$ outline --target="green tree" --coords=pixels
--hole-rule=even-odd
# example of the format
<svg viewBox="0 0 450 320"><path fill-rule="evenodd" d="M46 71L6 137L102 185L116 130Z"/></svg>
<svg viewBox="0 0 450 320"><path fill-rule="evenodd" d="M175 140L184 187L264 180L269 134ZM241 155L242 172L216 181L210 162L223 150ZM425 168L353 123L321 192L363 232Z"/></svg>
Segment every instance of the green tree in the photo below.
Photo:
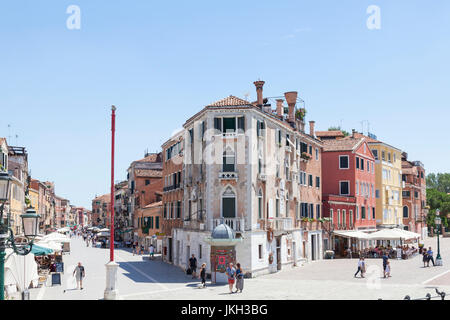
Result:
<svg viewBox="0 0 450 320"><path fill-rule="evenodd" d="M434 220L436 216L436 209L440 209L440 216L442 220L442 225L446 228L448 228L448 217L446 216L450 214L450 195L444 192L442 192L432 188L427 188L427 203L430 208L427 218L427 225L430 226L435 227Z"/></svg>
<svg viewBox="0 0 450 320"><path fill-rule="evenodd" d="M427 175L426 179L427 187L445 193L450 193L450 173L431 173Z"/></svg>

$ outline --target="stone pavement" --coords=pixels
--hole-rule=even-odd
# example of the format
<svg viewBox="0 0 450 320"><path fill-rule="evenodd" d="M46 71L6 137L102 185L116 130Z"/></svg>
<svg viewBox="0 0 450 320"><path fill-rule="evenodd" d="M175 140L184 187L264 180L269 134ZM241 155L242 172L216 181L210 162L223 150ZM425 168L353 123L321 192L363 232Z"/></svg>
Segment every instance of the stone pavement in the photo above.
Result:
<svg viewBox="0 0 450 320"><path fill-rule="evenodd" d="M205 288L200 289L196 287L200 281L184 274L180 268L164 263L160 259L148 260L147 256L133 256L129 249L119 249L115 251L115 257L120 266L118 273L118 290L122 299L150 300L154 299L225 300L247 299L251 300L270 299L368 299L402 299L407 295L416 298L424 297L428 292L435 296L434 288L439 288L450 295L450 238L441 239L441 253L445 266L423 268L422 257L418 256L408 260L391 260L392 278L382 279L382 259L367 259L367 271L366 278L354 278L358 259L321 260L296 267L287 267L280 272L251 279L246 279L243 293L229 294L227 285L209 285ZM105 265L109 259L109 249L87 248L80 239L72 239L72 254L64 256L66 272L63 277L63 286L46 287L31 290L31 299L102 299L105 286ZM84 283L85 290L70 290L63 293L65 281L69 278L68 266L74 267L80 259L86 269L86 277ZM427 247L432 246L436 256L436 238L426 240Z"/></svg>

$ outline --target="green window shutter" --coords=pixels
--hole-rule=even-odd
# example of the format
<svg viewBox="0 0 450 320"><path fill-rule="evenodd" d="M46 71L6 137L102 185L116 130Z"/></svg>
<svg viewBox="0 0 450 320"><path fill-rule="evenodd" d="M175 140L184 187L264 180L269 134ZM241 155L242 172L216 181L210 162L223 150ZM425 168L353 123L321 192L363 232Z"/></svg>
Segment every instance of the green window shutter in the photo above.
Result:
<svg viewBox="0 0 450 320"><path fill-rule="evenodd" d="M239 117L238 120L238 132L240 133L244 133L245 131L245 117Z"/></svg>

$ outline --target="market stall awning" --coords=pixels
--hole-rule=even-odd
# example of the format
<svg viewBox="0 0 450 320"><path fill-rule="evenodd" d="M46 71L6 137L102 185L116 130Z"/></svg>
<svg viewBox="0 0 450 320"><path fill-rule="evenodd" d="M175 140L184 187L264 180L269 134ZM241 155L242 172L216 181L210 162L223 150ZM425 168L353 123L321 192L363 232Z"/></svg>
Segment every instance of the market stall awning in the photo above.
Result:
<svg viewBox="0 0 450 320"><path fill-rule="evenodd" d="M333 233L340 236L350 238L364 239L369 239L368 234L360 231L355 231L349 230L351 231L334 231Z"/></svg>
<svg viewBox="0 0 450 320"><path fill-rule="evenodd" d="M61 244L62 243L51 241L38 241L40 242L36 242L36 246L37 245L41 247L50 249L56 252L58 252L62 251Z"/></svg>
<svg viewBox="0 0 450 320"><path fill-rule="evenodd" d="M131 232L135 229L130 228L132 229L125 230L121 231L123 230L118 231L119 234L127 233L130 232Z"/></svg>
<svg viewBox="0 0 450 320"><path fill-rule="evenodd" d="M33 245L32 248L31 253L32 253L36 256L46 255L54 253L53 252L53 250L49 248L38 246L40 245Z"/></svg>

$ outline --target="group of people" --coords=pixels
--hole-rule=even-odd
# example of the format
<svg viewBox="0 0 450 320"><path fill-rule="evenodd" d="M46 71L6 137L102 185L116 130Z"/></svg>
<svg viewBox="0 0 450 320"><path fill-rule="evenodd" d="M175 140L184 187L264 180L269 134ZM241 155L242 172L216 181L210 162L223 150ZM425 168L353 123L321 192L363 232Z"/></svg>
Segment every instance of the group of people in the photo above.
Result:
<svg viewBox="0 0 450 320"><path fill-rule="evenodd" d="M95 247L97 242L97 236L89 233L90 234L84 233L83 235L83 239L86 243L86 246L89 247L90 243L92 247Z"/></svg>
<svg viewBox="0 0 450 320"><path fill-rule="evenodd" d="M430 246L428 250L426 250L426 248L424 248L421 250L422 252L424 267L430 267L429 266L430 260L432 263L434 267L435 265L435 264L433 256L433 252L431 247ZM426 263L426 266L425 265Z"/></svg>
<svg viewBox="0 0 450 320"><path fill-rule="evenodd" d="M194 254L193 253L191 257L189 260L189 269L188 269L192 274L192 279L196 278L197 276L197 260ZM203 263L201 266L199 277L201 278L201 284L204 289L206 286L206 263Z"/></svg>
<svg viewBox="0 0 450 320"><path fill-rule="evenodd" d="M226 273L228 280L228 282L230 293L236 293L239 291L242 293L244 285L244 272L239 262L236 265L236 269L233 264L234 263L229 263L226 269ZM189 260L189 264L188 273L192 273L192 279L197 278L197 259L193 253ZM201 285L204 289L206 286L206 263L203 263L200 270L199 277L201 280ZM236 287L236 291L233 292L233 288L234 284Z"/></svg>
<svg viewBox="0 0 450 320"><path fill-rule="evenodd" d="M233 263L229 263L229 265L226 270L226 274L228 278L228 282L229 286L230 294L234 293L233 290L233 286L236 281L236 289L235 294L239 291L242 293L244 283L244 273L239 262L236 264L236 268L234 268Z"/></svg>
<svg viewBox="0 0 450 320"><path fill-rule="evenodd" d="M390 272L391 274L391 268L389 258L391 251L386 249L382 254L383 266L383 278L391 277ZM421 255L422 253L423 259L424 267L429 267L430 261L432 262L433 266L435 266L432 247L429 247L427 251L427 249L421 247L420 249ZM358 262L358 267L357 271L354 275L355 278L360 272L363 279L366 271L366 266L365 259L362 254ZM407 245L402 247L399 245L395 251L399 252L403 254L414 254L420 251L413 246L411 248ZM397 256L397 259L401 259L401 256Z"/></svg>
<svg viewBox="0 0 450 320"><path fill-rule="evenodd" d="M145 248L143 243L139 244L139 243L140 242L136 241L132 243L132 252L134 257L135 253L137 255L141 255L145 254ZM155 249L152 243L148 248L148 254L149 254L151 259L155 258L154 257Z"/></svg>
<svg viewBox="0 0 450 320"><path fill-rule="evenodd" d="M383 273L383 278L387 278L391 277L390 272L391 274L391 268L389 258L389 253L387 250L382 253ZM355 279L357 277L358 273L361 273L361 278L364 278L364 274L366 273L366 264L364 256L361 255L358 262L358 267L357 271L354 275Z"/></svg>

